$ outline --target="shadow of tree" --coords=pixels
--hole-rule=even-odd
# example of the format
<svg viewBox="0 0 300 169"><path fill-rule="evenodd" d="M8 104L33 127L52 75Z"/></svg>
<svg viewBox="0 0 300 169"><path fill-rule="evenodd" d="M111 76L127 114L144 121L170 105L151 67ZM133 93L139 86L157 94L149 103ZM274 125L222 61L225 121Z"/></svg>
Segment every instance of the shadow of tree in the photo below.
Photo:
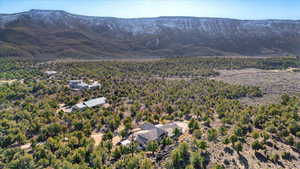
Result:
<svg viewBox="0 0 300 169"><path fill-rule="evenodd" d="M290 161L297 160L297 158L293 155L290 153L288 153L284 156L282 156L282 160L283 159Z"/></svg>
<svg viewBox="0 0 300 169"><path fill-rule="evenodd" d="M255 152L255 155L257 159L261 162L265 162L264 163L268 162L268 160L264 155L259 152Z"/></svg>
<svg viewBox="0 0 300 169"><path fill-rule="evenodd" d="M248 161L244 156L240 154L239 156L239 160L242 166L243 165L245 168L245 169L249 169L249 165Z"/></svg>
<svg viewBox="0 0 300 169"><path fill-rule="evenodd" d="M300 150L296 148L292 147L291 147L293 151L299 154L300 154Z"/></svg>
<svg viewBox="0 0 300 169"><path fill-rule="evenodd" d="M224 150L224 152L229 154L232 155L233 155L234 151L230 148L229 147L225 147Z"/></svg>
<svg viewBox="0 0 300 169"><path fill-rule="evenodd" d="M266 145L270 147L273 147L274 146L272 142L267 141L265 144Z"/></svg>
<svg viewBox="0 0 300 169"><path fill-rule="evenodd" d="M211 157L211 153L207 152L200 154L205 157L205 160L204 165L205 169L206 169L209 163L210 163Z"/></svg>
<svg viewBox="0 0 300 169"><path fill-rule="evenodd" d="M285 168L282 162L281 161L277 161L277 164L281 166L283 168Z"/></svg>

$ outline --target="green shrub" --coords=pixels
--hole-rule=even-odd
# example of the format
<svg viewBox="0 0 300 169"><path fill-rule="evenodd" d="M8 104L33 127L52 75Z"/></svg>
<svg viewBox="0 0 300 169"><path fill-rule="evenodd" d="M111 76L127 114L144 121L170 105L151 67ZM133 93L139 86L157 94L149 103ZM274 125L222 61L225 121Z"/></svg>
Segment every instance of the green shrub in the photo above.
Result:
<svg viewBox="0 0 300 169"><path fill-rule="evenodd" d="M193 136L198 139L201 139L202 135L202 131L199 129L197 129L193 131Z"/></svg>

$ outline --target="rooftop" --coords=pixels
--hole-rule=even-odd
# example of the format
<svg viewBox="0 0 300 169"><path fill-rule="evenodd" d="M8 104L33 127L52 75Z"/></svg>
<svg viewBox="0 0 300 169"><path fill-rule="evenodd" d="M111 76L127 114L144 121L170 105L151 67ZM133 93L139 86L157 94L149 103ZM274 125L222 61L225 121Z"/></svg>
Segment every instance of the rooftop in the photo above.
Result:
<svg viewBox="0 0 300 169"><path fill-rule="evenodd" d="M56 71L45 71L46 74L51 75L56 74L58 72Z"/></svg>
<svg viewBox="0 0 300 169"><path fill-rule="evenodd" d="M82 80L70 80L69 83L82 83L84 81Z"/></svg>
<svg viewBox="0 0 300 169"><path fill-rule="evenodd" d="M172 136L174 135L174 131L176 128L180 130L182 130L180 126L179 126L175 123L167 123L169 124L161 125L161 124L154 126L161 129L167 132L168 132L168 136Z"/></svg>
<svg viewBox="0 0 300 169"><path fill-rule="evenodd" d="M79 103L73 106L72 109L83 109L88 107L89 108L95 107L96 106L101 105L106 103L106 99L105 97L102 97L98 98L92 99L82 103Z"/></svg>
<svg viewBox="0 0 300 169"><path fill-rule="evenodd" d="M149 123L142 123L144 124L140 125L140 128L143 130L150 130L156 128L153 124Z"/></svg>
<svg viewBox="0 0 300 169"><path fill-rule="evenodd" d="M88 101L84 102L85 105L90 108L93 107L97 106L98 105L105 104L106 102L106 98L104 97L99 97L101 98L92 99Z"/></svg>
<svg viewBox="0 0 300 169"><path fill-rule="evenodd" d="M136 141L140 143L141 144L146 145L148 142L157 140L162 136L167 134L167 132L163 130L158 128L153 128L155 129L141 131L141 132L136 133Z"/></svg>
<svg viewBox="0 0 300 169"><path fill-rule="evenodd" d="M81 109L86 107L87 106L83 103L79 103L75 105L77 107L75 108Z"/></svg>

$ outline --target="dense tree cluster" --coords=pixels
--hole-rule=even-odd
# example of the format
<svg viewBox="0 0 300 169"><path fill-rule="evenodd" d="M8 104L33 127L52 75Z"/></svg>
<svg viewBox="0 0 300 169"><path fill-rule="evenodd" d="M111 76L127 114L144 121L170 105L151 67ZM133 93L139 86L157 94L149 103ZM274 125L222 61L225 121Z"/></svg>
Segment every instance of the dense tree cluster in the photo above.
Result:
<svg viewBox="0 0 300 169"><path fill-rule="evenodd" d="M19 60L7 58L0 58L0 79L31 79L36 76L40 75L40 74L39 70L34 67L34 61L26 61L18 59Z"/></svg>

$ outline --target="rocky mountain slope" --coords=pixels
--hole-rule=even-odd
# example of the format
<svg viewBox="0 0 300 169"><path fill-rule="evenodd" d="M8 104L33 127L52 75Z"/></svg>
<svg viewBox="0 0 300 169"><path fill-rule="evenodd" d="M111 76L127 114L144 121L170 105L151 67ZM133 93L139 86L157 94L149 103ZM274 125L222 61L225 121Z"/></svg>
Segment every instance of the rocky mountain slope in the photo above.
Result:
<svg viewBox="0 0 300 169"><path fill-rule="evenodd" d="M160 57L169 56L203 56L226 55L285 55L289 54L300 55L300 20L243 20L212 18L182 17L165 17L151 18L125 19L105 17L94 17L75 15L63 11L41 10L30 10L32 11L14 14L4 14L0 15L0 56L69 57L123 57L156 56Z"/></svg>

